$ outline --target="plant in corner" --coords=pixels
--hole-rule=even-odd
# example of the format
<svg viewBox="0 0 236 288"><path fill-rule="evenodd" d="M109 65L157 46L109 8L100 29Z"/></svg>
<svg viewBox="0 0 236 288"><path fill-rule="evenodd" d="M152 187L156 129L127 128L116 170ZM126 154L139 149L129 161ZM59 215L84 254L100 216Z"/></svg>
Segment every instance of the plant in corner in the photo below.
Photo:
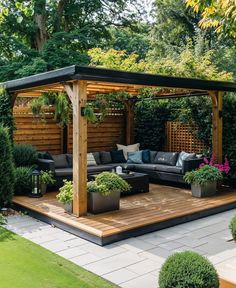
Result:
<svg viewBox="0 0 236 288"><path fill-rule="evenodd" d="M104 212L106 212L119 209L120 197L120 193L126 191L130 190L130 185L123 179L118 175L114 173L108 172L103 172L96 176L94 181L88 182L87 184L88 198L89 196L88 203L89 211L94 214Z"/></svg>
<svg viewBox="0 0 236 288"><path fill-rule="evenodd" d="M44 195L46 193L47 189L47 185L49 184L53 184L55 183L55 179L54 179L52 171L40 171L40 175L41 187L41 193Z"/></svg>
<svg viewBox="0 0 236 288"><path fill-rule="evenodd" d="M65 206L65 211L69 213L73 212L72 211L73 192L73 185L72 181L68 181L64 180L64 184L59 190L59 192L56 197L57 197L58 201L64 204Z"/></svg>
<svg viewBox="0 0 236 288"><path fill-rule="evenodd" d="M221 171L217 168L209 165L204 165L204 166L196 170L191 171L186 173L184 176L184 180L189 184L191 184L192 195L195 197L199 197L210 196L214 195L216 192L216 187L217 181L221 180L223 179L223 175Z"/></svg>
<svg viewBox="0 0 236 288"><path fill-rule="evenodd" d="M33 169L33 167L26 167L22 166L20 167L16 167L15 170L15 195L26 195L30 193L31 191L32 185L31 180L31 176Z"/></svg>
<svg viewBox="0 0 236 288"><path fill-rule="evenodd" d="M37 152L35 148L32 145L28 144L15 144L13 148L13 156L16 167L25 166L32 166L36 164L37 160Z"/></svg>
<svg viewBox="0 0 236 288"><path fill-rule="evenodd" d="M236 214L232 219L229 225L229 229L230 228L233 239L236 241Z"/></svg>
<svg viewBox="0 0 236 288"><path fill-rule="evenodd" d="M4 127L0 124L0 208L2 208L10 204L13 196L15 179L12 149L8 128Z"/></svg>
<svg viewBox="0 0 236 288"><path fill-rule="evenodd" d="M163 265L160 272L159 277L159 287L162 288L176 287L185 288L219 288L219 279L216 270L213 266L208 259L194 252L188 251L184 251L186 252L176 253L168 257L166 261Z"/></svg>

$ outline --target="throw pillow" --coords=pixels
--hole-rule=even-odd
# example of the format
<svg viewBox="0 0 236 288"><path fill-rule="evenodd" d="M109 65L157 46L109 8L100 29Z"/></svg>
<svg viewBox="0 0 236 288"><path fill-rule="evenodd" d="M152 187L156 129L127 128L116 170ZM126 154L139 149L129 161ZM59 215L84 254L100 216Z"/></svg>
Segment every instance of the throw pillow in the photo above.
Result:
<svg viewBox="0 0 236 288"><path fill-rule="evenodd" d="M103 152L100 152L100 157L102 165L103 164L107 164L112 163L112 160L110 152L105 151L101 151Z"/></svg>
<svg viewBox="0 0 236 288"><path fill-rule="evenodd" d="M127 160L128 156L127 155L128 152L134 152L139 151L140 143L136 143L136 144L129 145L127 146L119 144L117 144L117 149L119 150L123 150L123 153L126 160Z"/></svg>
<svg viewBox="0 0 236 288"><path fill-rule="evenodd" d="M68 168L69 166L67 161L66 154L61 154L57 155L53 155L52 157L54 161L55 167L56 168Z"/></svg>
<svg viewBox="0 0 236 288"><path fill-rule="evenodd" d="M100 153L98 152L92 152L93 155L95 159L97 165L100 165L101 164Z"/></svg>
<svg viewBox="0 0 236 288"><path fill-rule="evenodd" d="M73 155L71 154L66 154L66 158L67 158L68 165L70 168L73 167Z"/></svg>
<svg viewBox="0 0 236 288"><path fill-rule="evenodd" d="M156 155L157 155L157 151L150 151L150 162L153 163L154 163Z"/></svg>
<svg viewBox="0 0 236 288"><path fill-rule="evenodd" d="M145 163L150 163L151 161L150 150L148 149L144 150L142 150L142 162Z"/></svg>
<svg viewBox="0 0 236 288"><path fill-rule="evenodd" d="M54 160L52 155L48 152L45 152L43 158L44 156L44 159L50 160Z"/></svg>
<svg viewBox="0 0 236 288"><path fill-rule="evenodd" d="M125 163L126 161L125 156L124 158L123 150L118 150L116 151L111 151L111 155L112 163Z"/></svg>
<svg viewBox="0 0 236 288"><path fill-rule="evenodd" d="M183 166L183 161L186 160L190 160L196 158L196 154L194 153L187 153L183 151L180 153L179 154L178 159L176 165L176 166L181 167Z"/></svg>
<svg viewBox="0 0 236 288"><path fill-rule="evenodd" d="M174 166L176 165L177 159L179 153L175 152L157 152L156 156L154 160L154 163L157 164L161 164L165 165Z"/></svg>
<svg viewBox="0 0 236 288"><path fill-rule="evenodd" d="M94 155L91 153L87 153L87 166L96 166L97 164L95 160Z"/></svg>
<svg viewBox="0 0 236 288"><path fill-rule="evenodd" d="M143 163L142 158L142 151L138 151L134 152L128 152L128 156L127 163L141 164Z"/></svg>

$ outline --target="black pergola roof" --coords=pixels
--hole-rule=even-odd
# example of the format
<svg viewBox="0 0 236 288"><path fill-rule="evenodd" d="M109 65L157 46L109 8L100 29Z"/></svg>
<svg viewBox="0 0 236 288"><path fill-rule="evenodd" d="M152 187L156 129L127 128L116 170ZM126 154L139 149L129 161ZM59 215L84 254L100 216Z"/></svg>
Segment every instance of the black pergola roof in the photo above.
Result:
<svg viewBox="0 0 236 288"><path fill-rule="evenodd" d="M3 84L9 92L15 92L26 89L58 83L76 80L85 80L97 82L119 83L128 84L152 86L157 87L180 88L195 90L212 91L223 91L236 92L236 83L232 82L203 80L190 78L174 77L142 73L136 73L90 67L85 67L74 65L68 67L23 78L6 82Z"/></svg>

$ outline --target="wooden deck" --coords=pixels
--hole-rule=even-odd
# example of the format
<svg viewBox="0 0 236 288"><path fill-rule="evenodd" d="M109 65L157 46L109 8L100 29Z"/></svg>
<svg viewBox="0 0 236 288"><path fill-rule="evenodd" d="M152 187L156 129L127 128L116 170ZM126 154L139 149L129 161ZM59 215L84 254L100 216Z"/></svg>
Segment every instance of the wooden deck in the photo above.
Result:
<svg viewBox="0 0 236 288"><path fill-rule="evenodd" d="M121 198L121 209L117 211L77 218L64 212L63 206L56 199L56 192L50 192L41 198L37 199L31 198L24 196L15 196L13 202L19 210L25 209L33 216L91 241L100 245L104 245L110 243L126 238L143 234L207 216L227 210L231 209L236 207L236 190L225 189L224 191L218 192L217 196L198 199L191 196L190 190L166 186L151 184L149 193L140 194Z"/></svg>

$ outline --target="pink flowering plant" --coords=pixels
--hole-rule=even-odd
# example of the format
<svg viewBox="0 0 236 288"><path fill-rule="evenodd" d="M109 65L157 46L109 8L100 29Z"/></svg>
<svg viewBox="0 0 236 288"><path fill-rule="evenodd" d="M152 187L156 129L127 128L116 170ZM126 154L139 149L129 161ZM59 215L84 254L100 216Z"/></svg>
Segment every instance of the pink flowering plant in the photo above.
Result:
<svg viewBox="0 0 236 288"><path fill-rule="evenodd" d="M200 164L199 168L201 168L205 166L206 165L208 165L216 168L222 173L226 175L228 175L228 174L230 170L229 160L225 156L224 163L220 164L217 163L216 160L215 156L213 154L210 159L211 160L209 160L205 157L203 161L204 162Z"/></svg>

